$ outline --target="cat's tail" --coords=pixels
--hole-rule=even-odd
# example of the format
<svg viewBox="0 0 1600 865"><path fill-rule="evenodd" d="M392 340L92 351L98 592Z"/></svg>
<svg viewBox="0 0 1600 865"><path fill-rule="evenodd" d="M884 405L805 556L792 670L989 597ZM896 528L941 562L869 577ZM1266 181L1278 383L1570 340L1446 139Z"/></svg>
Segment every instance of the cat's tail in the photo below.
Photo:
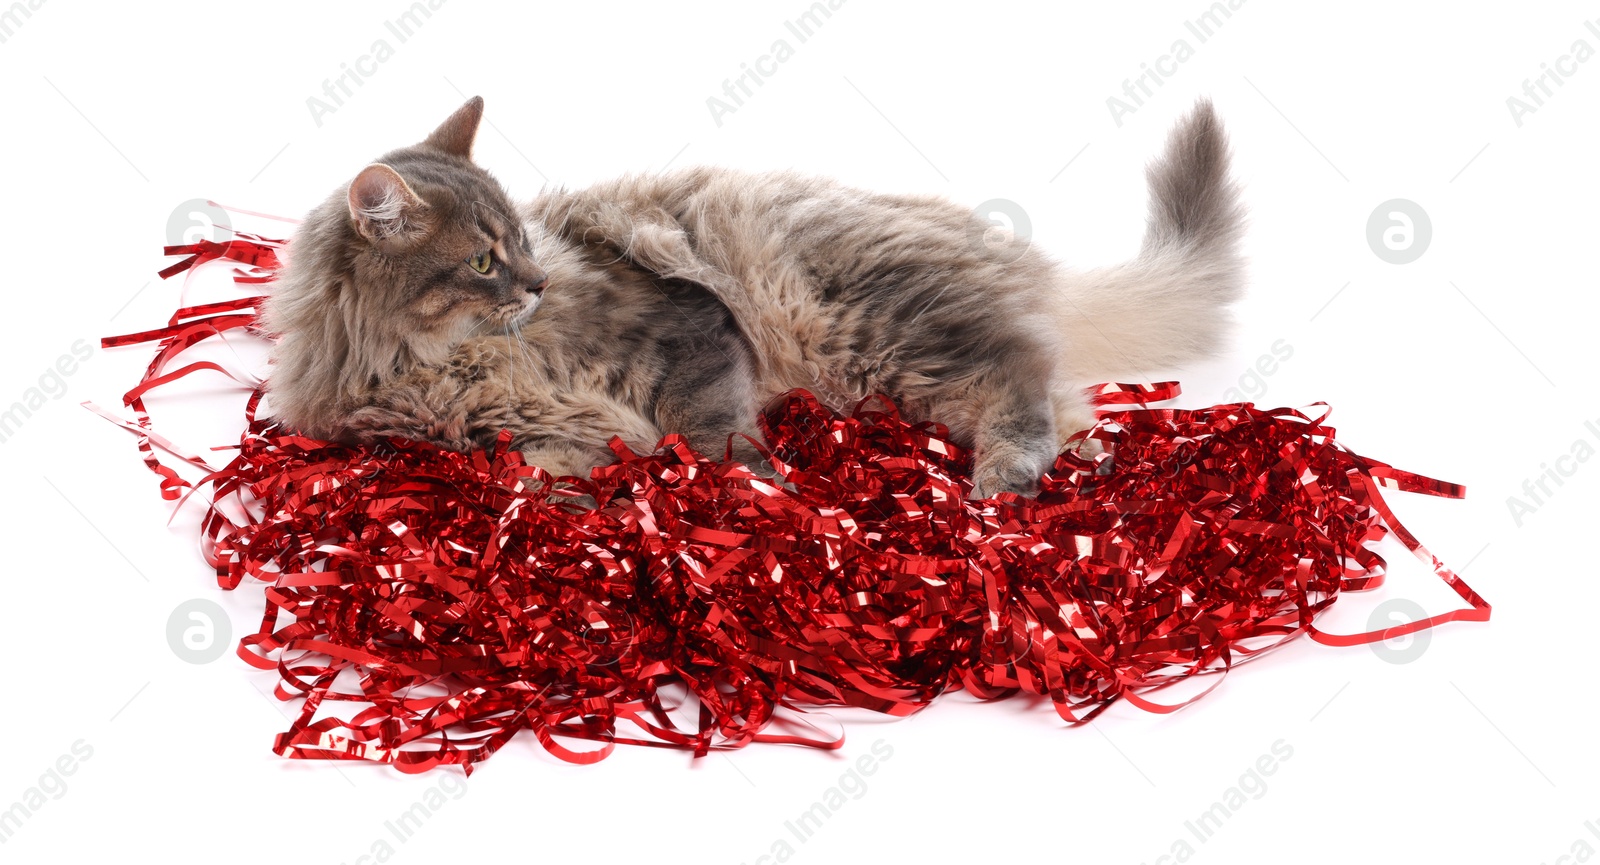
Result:
<svg viewBox="0 0 1600 865"><path fill-rule="evenodd" d="M1170 132L1163 155L1149 165L1147 172L1151 196L1147 229L1140 255L1124 264L1071 275L1063 324L1073 348L1067 352L1068 372L1081 383L1120 377L1148 378L1148 373L1211 354L1225 336L1228 320L1224 307L1241 295L1243 264L1237 249L1245 221L1237 185L1230 177L1227 139L1209 100L1202 100Z"/></svg>

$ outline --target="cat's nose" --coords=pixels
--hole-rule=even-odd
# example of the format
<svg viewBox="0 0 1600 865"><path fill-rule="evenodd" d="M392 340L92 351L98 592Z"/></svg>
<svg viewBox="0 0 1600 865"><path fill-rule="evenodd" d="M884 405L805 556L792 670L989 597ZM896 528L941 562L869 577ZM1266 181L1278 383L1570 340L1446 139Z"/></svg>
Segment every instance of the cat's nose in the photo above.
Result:
<svg viewBox="0 0 1600 865"><path fill-rule="evenodd" d="M540 276L536 281L528 287L527 291L536 297L541 296L548 284L548 277L544 276Z"/></svg>

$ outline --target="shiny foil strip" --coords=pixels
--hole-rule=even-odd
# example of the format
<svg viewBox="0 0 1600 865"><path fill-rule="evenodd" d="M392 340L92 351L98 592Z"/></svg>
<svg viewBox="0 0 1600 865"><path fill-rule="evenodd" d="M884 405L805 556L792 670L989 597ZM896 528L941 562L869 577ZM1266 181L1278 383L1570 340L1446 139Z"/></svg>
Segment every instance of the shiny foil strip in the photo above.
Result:
<svg viewBox="0 0 1600 865"><path fill-rule="evenodd" d="M777 480L695 452L675 434L644 455L613 441L618 460L558 491L543 469L525 465L505 433L493 449L462 454L399 439L368 449L308 439L255 416L263 390L253 377L207 362L166 370L192 344L253 326L260 296L179 310L163 328L103 341L106 346L157 342L157 356L126 400L135 422L95 408L134 434L167 499L211 487L200 540L221 587L261 586L265 603L259 630L239 640L238 656L278 675L278 698L301 701L300 715L272 746L283 757L380 761L411 773L458 763L468 772L523 730L564 761L594 763L622 743L683 749L696 755L761 742L839 748L844 733L817 726L819 708L846 706L908 716L952 689L992 698L1023 692L1045 696L1065 722L1084 723L1121 698L1149 711L1169 712L1210 692L1228 669L1301 634L1335 646L1383 640L1452 620L1487 621L1491 608L1395 519L1378 487L1458 498L1463 489L1361 457L1335 441L1325 416L1237 403L1193 410L1145 407L1178 394L1176 383L1097 387L1099 455L1061 454L1036 497L968 501L970 457L937 423L910 424L879 398L837 415L800 390L767 411L760 427ZM1327 635L1314 621L1343 592L1381 585L1386 564L1370 545L1391 531L1458 593L1466 607L1365 635ZM156 434L141 401L146 392L196 372L223 373L252 386L242 437L220 469ZM215 261L246 265L235 277L248 286L268 281L283 242L243 235L168 251L191 256L163 275ZM207 473L193 485L155 456L158 448ZM1185 697L1163 700L1159 691L1194 677ZM590 494L598 510L570 501Z"/></svg>

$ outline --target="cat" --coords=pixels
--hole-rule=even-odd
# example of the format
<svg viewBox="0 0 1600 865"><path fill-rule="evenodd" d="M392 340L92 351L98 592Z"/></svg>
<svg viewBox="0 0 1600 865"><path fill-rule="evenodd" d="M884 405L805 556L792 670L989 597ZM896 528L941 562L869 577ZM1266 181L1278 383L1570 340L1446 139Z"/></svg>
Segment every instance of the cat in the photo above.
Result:
<svg viewBox="0 0 1600 865"><path fill-rule="evenodd" d="M1205 99L1177 124L1147 173L1152 198L1142 251L1125 265L1070 272L1027 243L984 241L991 225L969 210L940 197L874 194L821 178L705 167L629 176L576 191L549 189L519 206L471 155L485 104L473 97L417 145L391 151L336 190L298 226L262 316L275 338L267 403L274 418L308 436L365 444L398 435L460 450L488 446L505 427L527 460L556 476L580 476L614 458L606 443L615 435L636 452L650 452L664 433L681 433L702 454L732 457L772 475L748 436L768 399L802 387L836 410L848 410L869 394L886 394L908 419L940 421L958 444L974 448L971 499L1009 492L1030 496L1068 439L1095 422L1084 385L1190 361L1214 350L1226 331L1226 306L1241 294L1243 212L1222 126Z"/></svg>

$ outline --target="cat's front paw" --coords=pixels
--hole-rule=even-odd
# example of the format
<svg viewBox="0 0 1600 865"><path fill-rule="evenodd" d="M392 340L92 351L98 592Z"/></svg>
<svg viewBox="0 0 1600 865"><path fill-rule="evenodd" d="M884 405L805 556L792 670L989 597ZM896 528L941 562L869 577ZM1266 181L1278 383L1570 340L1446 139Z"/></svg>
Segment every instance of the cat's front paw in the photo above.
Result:
<svg viewBox="0 0 1600 865"><path fill-rule="evenodd" d="M740 434L732 437L732 459L748 467L756 476L769 480L777 476L777 471L768 460L767 456L750 441Z"/></svg>
<svg viewBox="0 0 1600 865"><path fill-rule="evenodd" d="M547 488L546 502L553 505L570 504L585 510L599 510L599 504L593 496L588 494L582 494L574 495L569 492L562 492L558 490L570 489L570 485L559 483Z"/></svg>
<svg viewBox="0 0 1600 865"><path fill-rule="evenodd" d="M1097 456L1107 450L1104 443L1098 439L1089 438L1078 441L1065 443L1063 447L1064 452L1074 452L1083 459L1092 460Z"/></svg>
<svg viewBox="0 0 1600 865"><path fill-rule="evenodd" d="M973 478L973 486L968 498L972 500L989 499L1002 492L1009 492L1024 496L1031 497L1037 493L1041 477L1049 467L1052 458L1033 454L1018 453L1003 456L981 455L977 458Z"/></svg>
<svg viewBox="0 0 1600 865"><path fill-rule="evenodd" d="M553 504L568 503L591 509L597 509L597 503L593 497L586 494L577 496L559 491L571 489L574 485L560 479L564 477L585 478L590 476L590 466L604 464L609 453L585 447L575 443L553 442L535 446L528 446L521 449L526 465L540 467L549 478L544 489L545 500ZM530 487L537 486L540 482L529 476L523 482Z"/></svg>

